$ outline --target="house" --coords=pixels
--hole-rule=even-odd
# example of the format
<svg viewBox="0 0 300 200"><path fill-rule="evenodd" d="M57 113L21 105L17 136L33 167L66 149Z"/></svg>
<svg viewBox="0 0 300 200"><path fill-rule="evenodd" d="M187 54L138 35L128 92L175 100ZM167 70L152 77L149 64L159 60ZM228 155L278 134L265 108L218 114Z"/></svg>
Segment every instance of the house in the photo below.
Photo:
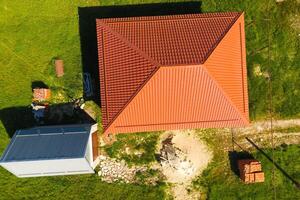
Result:
<svg viewBox="0 0 300 200"><path fill-rule="evenodd" d="M5 151L0 160L0 165L18 177L28 177L45 176L64 175L79 174L94 173L93 169L96 164L96 159L98 155L97 130L97 124L80 124L76 125L48 126L37 127L28 129L17 130Z"/></svg>
<svg viewBox="0 0 300 200"><path fill-rule="evenodd" d="M179 129L219 127L240 127L249 124L245 38L244 23L244 13L236 12L229 12L225 13L213 13L178 15L96 19L97 32L101 103L103 124L105 134Z"/></svg>

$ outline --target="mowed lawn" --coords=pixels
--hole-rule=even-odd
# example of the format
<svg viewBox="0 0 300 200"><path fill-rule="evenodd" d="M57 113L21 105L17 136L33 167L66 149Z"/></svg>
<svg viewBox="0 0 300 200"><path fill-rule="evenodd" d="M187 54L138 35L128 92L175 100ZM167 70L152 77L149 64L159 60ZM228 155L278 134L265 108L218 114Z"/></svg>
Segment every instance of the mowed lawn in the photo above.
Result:
<svg viewBox="0 0 300 200"><path fill-rule="evenodd" d="M22 115L16 116L17 108L27 108L31 102L31 87L33 81L42 81L52 89L53 95L53 102L63 102L68 101L70 97L74 98L82 96L82 72L78 18L78 7L113 5L125 5L142 3L161 2L157 0L88 0L84 1L76 0L15 1L4 0L0 2L0 128L0 152L2 153L9 141L9 134L12 134L4 122L16 121L16 117L20 123L27 123L22 120ZM249 81L250 111L252 119L260 119L266 116L268 106L266 98L267 90L267 82L265 78L254 74L254 68L258 66L263 72L268 69L272 72L273 82L273 98L274 108L277 117L282 118L299 117L300 109L300 44L299 29L293 26L293 20L297 13L299 17L299 5L293 0L283 4L277 4L273 1L263 0L202 0L202 12L229 11L246 11L247 60ZM62 197L69 199L163 199L165 195L163 186L156 187L120 184L107 184L100 181L98 177L91 175L59 177L50 177L26 179L18 179L0 167L0 199L37 199L41 198L50 199L56 199ZM65 76L59 79L55 77L55 73L52 62L57 57L63 59L65 64ZM270 17L271 48L271 58L270 65L268 65L268 48L267 21ZM270 15L267 10L271 10Z"/></svg>

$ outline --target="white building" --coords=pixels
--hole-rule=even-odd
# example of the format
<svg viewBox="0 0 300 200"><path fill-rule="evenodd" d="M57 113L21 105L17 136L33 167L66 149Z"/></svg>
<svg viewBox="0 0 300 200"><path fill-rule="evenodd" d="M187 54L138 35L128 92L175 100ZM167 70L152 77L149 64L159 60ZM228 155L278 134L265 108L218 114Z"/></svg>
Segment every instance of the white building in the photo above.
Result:
<svg viewBox="0 0 300 200"><path fill-rule="evenodd" d="M0 165L18 177L24 177L47 176L60 175L81 174L94 173L95 161L94 161L97 156L97 146L93 148L93 143L97 144L97 136L97 124L79 124L77 125L47 126L36 127L29 129L17 130L5 151L0 160Z"/></svg>

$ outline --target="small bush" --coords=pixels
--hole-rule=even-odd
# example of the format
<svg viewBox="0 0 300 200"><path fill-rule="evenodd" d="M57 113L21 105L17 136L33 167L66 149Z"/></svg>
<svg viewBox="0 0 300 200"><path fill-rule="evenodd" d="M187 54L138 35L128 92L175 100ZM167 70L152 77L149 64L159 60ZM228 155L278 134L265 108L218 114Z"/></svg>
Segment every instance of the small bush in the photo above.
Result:
<svg viewBox="0 0 300 200"><path fill-rule="evenodd" d="M151 162L155 161L155 153L157 142L159 135L159 133L158 133L152 132L154 133L137 133L121 134L117 135L117 141L115 142L110 146L105 148L106 151L109 156L112 157L125 160L129 165L134 164L140 165L145 164L151 163Z"/></svg>

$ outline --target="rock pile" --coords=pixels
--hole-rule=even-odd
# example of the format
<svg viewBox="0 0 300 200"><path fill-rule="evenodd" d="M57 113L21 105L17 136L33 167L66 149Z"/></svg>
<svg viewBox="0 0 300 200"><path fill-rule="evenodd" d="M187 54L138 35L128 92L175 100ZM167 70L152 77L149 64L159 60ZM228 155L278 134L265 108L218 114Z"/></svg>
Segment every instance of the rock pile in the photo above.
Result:
<svg viewBox="0 0 300 200"><path fill-rule="evenodd" d="M162 142L162 147L160 151L160 160L162 167L169 168L176 170L184 175L191 175L195 170L195 169L192 162L187 158L187 154L179 148L177 147L172 143L173 135L170 135L168 138L163 141Z"/></svg>
<svg viewBox="0 0 300 200"><path fill-rule="evenodd" d="M104 156L100 156L99 168L98 175L100 176L103 181L111 183L117 181L119 181L127 183L134 182L136 173L139 172L143 172L147 170L147 168L145 167L140 167L136 166L134 167L130 167L122 160L123 161L118 161L115 159Z"/></svg>

